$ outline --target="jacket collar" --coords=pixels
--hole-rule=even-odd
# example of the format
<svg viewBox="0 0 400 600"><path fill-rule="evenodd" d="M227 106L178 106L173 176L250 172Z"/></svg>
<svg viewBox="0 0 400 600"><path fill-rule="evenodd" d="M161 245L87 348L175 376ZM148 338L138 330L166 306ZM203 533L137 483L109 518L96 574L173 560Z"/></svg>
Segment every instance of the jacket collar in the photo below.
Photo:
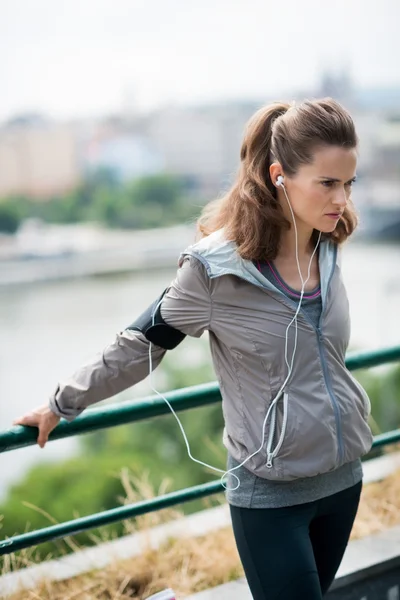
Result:
<svg viewBox="0 0 400 600"><path fill-rule="evenodd" d="M275 292L279 290L261 274L252 261L241 258L237 250L235 242L226 239L222 228L187 248L180 256L180 264L186 255L191 255L198 259L205 267L208 275L211 279L230 274L235 275L255 285ZM325 241L320 242L319 257L319 265L321 285L321 293L323 304L325 301L329 285L337 260L337 245L325 239Z"/></svg>

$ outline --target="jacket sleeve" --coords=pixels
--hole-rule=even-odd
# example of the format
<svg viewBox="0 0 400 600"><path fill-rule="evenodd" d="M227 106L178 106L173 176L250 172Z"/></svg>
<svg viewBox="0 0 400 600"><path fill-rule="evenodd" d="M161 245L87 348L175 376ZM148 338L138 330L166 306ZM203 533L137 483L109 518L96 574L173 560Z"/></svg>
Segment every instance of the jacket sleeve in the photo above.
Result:
<svg viewBox="0 0 400 600"><path fill-rule="evenodd" d="M141 332L126 329L116 335L115 340L77 370L70 378L59 382L49 401L50 408L58 416L71 421L90 405L115 395L141 381L149 374L149 342ZM161 309L162 316L166 323L188 335L198 337L209 327L211 315L211 303L209 291L209 283L204 266L192 257L183 260L175 278L164 297ZM151 350L153 370L159 365L167 350L153 344Z"/></svg>

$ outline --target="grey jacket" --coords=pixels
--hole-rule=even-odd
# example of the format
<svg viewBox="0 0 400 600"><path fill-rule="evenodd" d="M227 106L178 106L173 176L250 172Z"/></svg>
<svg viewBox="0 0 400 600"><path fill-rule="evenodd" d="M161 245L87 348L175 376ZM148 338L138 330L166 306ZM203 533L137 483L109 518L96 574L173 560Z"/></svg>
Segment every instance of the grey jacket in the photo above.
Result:
<svg viewBox="0 0 400 600"><path fill-rule="evenodd" d="M296 305L261 274L252 262L240 257L233 242L226 241L222 230L203 239L185 250L180 257L177 275L164 298L160 312L166 322L187 335L198 337L208 329L213 363L220 387L225 424L223 441L232 456L240 463L260 448L262 437L262 426L268 410L269 415L265 428L263 449L244 464L252 473L268 479L288 481L328 472L369 452L374 438L367 423L371 408L367 394L345 366L345 353L349 342L350 328L348 301L337 259L337 246L327 241L321 242L319 257L322 304L323 308L318 329L314 327L302 310L298 316L298 340L292 374L280 398L271 403L286 378L287 370L284 355L286 327L293 317ZM69 380L59 383L50 400L50 407L58 415L71 420L89 405L113 395L133 385L148 375L148 340L140 333L126 329L117 335L115 341L75 373ZM158 365L166 351L156 345L152 347L153 368ZM289 333L289 358L293 350L294 326Z"/></svg>

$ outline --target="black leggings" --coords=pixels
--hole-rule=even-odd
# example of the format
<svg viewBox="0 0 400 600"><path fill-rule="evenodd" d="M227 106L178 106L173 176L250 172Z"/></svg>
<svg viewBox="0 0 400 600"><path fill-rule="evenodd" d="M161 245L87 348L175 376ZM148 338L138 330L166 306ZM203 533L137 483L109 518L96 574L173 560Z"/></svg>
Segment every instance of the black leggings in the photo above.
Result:
<svg viewBox="0 0 400 600"><path fill-rule="evenodd" d="M250 589L254 600L321 600L333 581L344 554L358 508L362 485L361 481L355 485L340 492L315 501L282 508L250 509L230 506L231 516L236 543Z"/></svg>

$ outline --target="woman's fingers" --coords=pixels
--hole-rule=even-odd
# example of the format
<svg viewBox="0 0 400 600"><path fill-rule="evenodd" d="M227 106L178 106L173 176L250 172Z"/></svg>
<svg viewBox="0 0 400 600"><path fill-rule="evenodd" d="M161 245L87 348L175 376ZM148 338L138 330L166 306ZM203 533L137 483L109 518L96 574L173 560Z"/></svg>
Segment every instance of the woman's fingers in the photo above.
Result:
<svg viewBox="0 0 400 600"><path fill-rule="evenodd" d="M51 430L47 429L46 428L42 426L43 427L39 427L39 434L37 440L38 445L42 448L44 448L46 443L47 443L49 434Z"/></svg>
<svg viewBox="0 0 400 600"><path fill-rule="evenodd" d="M33 426L38 427L39 431L37 442L40 447L43 448L47 442L50 433L57 425L60 420L60 418L52 412L48 405L44 405L20 417L13 422L14 425Z"/></svg>
<svg viewBox="0 0 400 600"><path fill-rule="evenodd" d="M48 440L49 434L56 426L60 420L59 416L58 418L49 408L49 411L43 419L39 426L39 435L37 441L40 447L43 448Z"/></svg>
<svg viewBox="0 0 400 600"><path fill-rule="evenodd" d="M39 420L38 416L33 412L30 412L20 417L13 421L13 425L35 426L38 426Z"/></svg>

